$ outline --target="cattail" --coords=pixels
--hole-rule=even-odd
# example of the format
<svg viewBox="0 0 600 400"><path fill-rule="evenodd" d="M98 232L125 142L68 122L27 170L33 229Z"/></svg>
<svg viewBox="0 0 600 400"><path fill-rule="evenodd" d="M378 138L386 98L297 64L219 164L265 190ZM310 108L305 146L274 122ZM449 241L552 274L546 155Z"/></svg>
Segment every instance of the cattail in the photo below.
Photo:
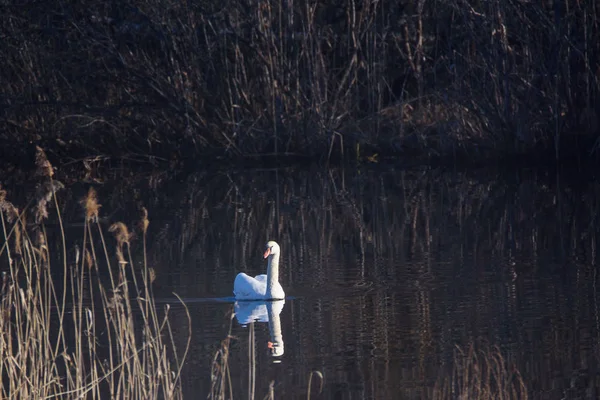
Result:
<svg viewBox="0 0 600 400"><path fill-rule="evenodd" d="M141 226L143 234L145 235L147 231L149 225L148 212L146 208L144 206L142 209L142 215Z"/></svg>
<svg viewBox="0 0 600 400"><path fill-rule="evenodd" d="M36 174L42 176L48 177L52 177L54 174L53 168L46 155L43 149L36 145L36 153L35 162L37 167Z"/></svg>
<svg viewBox="0 0 600 400"><path fill-rule="evenodd" d="M99 209L103 206L97 202L96 192L94 188L90 186L87 196L83 198L80 202L85 210L86 216L86 220L92 222L97 222L99 214Z"/></svg>

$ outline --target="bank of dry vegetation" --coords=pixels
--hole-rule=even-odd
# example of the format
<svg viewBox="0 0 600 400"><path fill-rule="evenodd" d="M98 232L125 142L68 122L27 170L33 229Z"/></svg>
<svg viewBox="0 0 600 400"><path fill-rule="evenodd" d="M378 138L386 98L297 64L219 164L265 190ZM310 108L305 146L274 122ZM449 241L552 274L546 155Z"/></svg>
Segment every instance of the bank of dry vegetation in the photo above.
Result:
<svg viewBox="0 0 600 400"><path fill-rule="evenodd" d="M0 189L0 397L8 399L95 399L108 398L131 399L182 399L180 374L187 349L175 349L168 304L162 311L156 304L152 290L155 273L145 262L146 232L149 224L147 212L142 216L139 231L144 248L144 263L134 264L130 250L131 234L126 225L120 222L113 224L109 230L116 240L116 245L111 244L99 221L100 205L92 188L82 201L85 217L80 237L66 236L56 194L64 186L53 178L53 168L42 149L37 147L37 195L23 208L19 209L10 200L6 190ZM45 229L48 218L61 228Z"/></svg>
<svg viewBox="0 0 600 400"><path fill-rule="evenodd" d="M600 7L595 2L562 0L536 2L495 0L385 1L236 0L227 2L150 0L123 2L32 2L16 5L4 2L0 6L0 86L2 156L15 160L34 143L62 157L155 155L168 159L205 155L233 158L257 154L286 153L324 157L364 157L372 154L433 157L456 155L547 154L553 158L571 153L594 154L598 130L600 62Z"/></svg>

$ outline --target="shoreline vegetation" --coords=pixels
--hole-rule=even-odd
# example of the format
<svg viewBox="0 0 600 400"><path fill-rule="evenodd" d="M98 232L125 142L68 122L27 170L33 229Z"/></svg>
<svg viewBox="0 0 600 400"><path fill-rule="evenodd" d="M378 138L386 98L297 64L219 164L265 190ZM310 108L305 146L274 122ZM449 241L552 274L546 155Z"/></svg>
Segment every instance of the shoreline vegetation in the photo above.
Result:
<svg viewBox="0 0 600 400"><path fill-rule="evenodd" d="M0 84L1 158L16 165L38 145L54 159L64 163L91 158L210 162L257 161L268 155L297 159L379 162L384 159L427 161L444 159L471 161L516 158L543 161L596 158L598 153L600 72L600 9L595 2L550 1L538 2L506 1L334 1L330 2L266 0L262 1L236 0L227 3L150 0L108 4L102 2L30 3L25 6L0 5Z"/></svg>
<svg viewBox="0 0 600 400"><path fill-rule="evenodd" d="M126 225L120 222L115 223L107 230L114 236L115 244L111 244L99 221L99 205L93 188L80 202L86 214L81 238L66 237L56 193L64 186L53 178L54 171L43 150L38 147L36 157L38 189L36 196L24 209L19 210L9 201L5 190L0 190L0 219L3 239L0 254L2 278L0 300L0 398L71 398L175 399L183 397L181 389L181 371L189 346L190 334L185 349L176 349L168 305L162 309L157 308L152 290L155 273L146 262L146 232L149 224L147 211L141 217L138 232L144 247L144 260L134 264L130 247L131 234ZM57 221L61 229L47 230L45 223L50 218ZM184 306L189 327L191 317Z"/></svg>
<svg viewBox="0 0 600 400"><path fill-rule="evenodd" d="M144 393L175 387L173 397L179 397L179 369L185 357L176 358L168 374L164 364L175 345L166 321L160 315L160 331L154 330L156 316L143 310L146 304L152 308L152 273L146 264L165 265L150 258L134 268L129 253L130 236L124 225L117 223L109 230L115 237L113 242L100 228L97 199L93 191L88 193L82 200L86 223L81 227L83 240L79 261L65 250L72 249L72 237L61 235L58 225L76 205L81 196L68 196L55 179L54 168L39 147L36 160L37 174L30 179L39 189L34 200L20 211L15 210L4 191L0 191L1 220L4 240L0 249L3 275L0 308L0 351L22 351L9 357L3 352L0 364L4 388L12 394L16 387L23 398L44 396L21 382L32 382L48 392L59 389L65 399L88 392L90 398L105 398L108 389L127 398L124 389ZM317 237L324 232L323 243L339 243L345 232L360 232L361 253L367 237L374 238L375 252L393 254L392 266L414 251L423 251L438 242L457 226L467 226L475 220L489 221L466 231L466 235L456 248L472 243L475 256L492 252L502 259L513 250L508 242L539 243L567 254L592 253L595 238L588 213L595 209L586 202L594 193L582 193L552 177L549 186L543 180L530 187L527 179L510 184L499 179L481 182L476 179L462 179L460 184L442 182L439 178L408 173L401 177L390 174L369 178L359 170L348 173L342 167L338 171L304 175L304 180L299 182L296 176L280 174L281 215L300 214L281 228L274 222L273 183L256 173L225 179L226 185L207 172L159 191L169 199L178 199L184 192L187 196L168 207L170 218L157 217L161 239L148 246L169 254L188 248L192 241L204 248L220 233L212 227L215 220L230 220L234 234L229 239L243 235L249 244L264 231L260 226L270 226L289 239L292 232L301 232L302 237ZM533 358L519 358L522 348L500 350L493 345L475 344L455 349L453 363L443 364L433 389L436 398L451 398L453 393L468 393L471 398L526 398L525 389L547 388L557 384L550 379L535 383L520 375L517 365L538 365ZM229 346L232 339L230 329L214 356L210 378L212 398L225 398L232 392L229 383ZM419 301L417 317L426 323L422 340L430 340L437 311L427 306L438 285L428 285ZM395 307L386 308L370 326L370 332L392 330ZM148 362L159 362L155 370L164 374L139 373L134 349L141 349ZM109 365L97 363L110 351L104 334L95 342L93 335L108 331L121 333L111 337L116 348ZM478 301L469 301L470 308L441 313L442 324L473 312ZM549 349L562 340L561 328L553 325L545 333L549 340L541 340ZM137 228L137 243L146 245L147 213L142 213L140 225L126 221ZM64 320L64 328L57 337L37 321L57 320ZM573 345L556 355L555 361L572 360L581 348ZM144 327L145 343L136 334L138 311L151 323ZM129 182L122 182L124 189L111 189L117 197L136 190ZM340 229L323 229L322 221L328 218L338 221ZM404 249L404 240L390 240L411 234L411 250ZM373 277L379 282L392 270L381 268ZM106 202L102 211L122 202L101 196ZM165 341L164 346L146 346L151 337ZM536 246L524 246L525 258L538 251ZM515 214L520 228L510 237L504 233L513 229ZM224 204L228 206L211 208L211 219L204 217L210 204ZM134 387L121 385L134 373L136 379ZM455 272L450 270L439 274L442 279L453 279ZM385 304L386 292L381 292L374 304ZM326 262L319 272L329 280L336 275L327 275ZM593 271L583 267L588 274L581 282L590 282ZM22 324L14 324L8 311L19 317ZM180 235L191 226L198 235ZM583 236L572 226L587 226ZM494 225L493 236L480 234ZM241 209L239 200L243 199L252 206ZM73 337L78 338L79 347L70 347ZM511 295L498 303L517 301ZM153 209L166 209L163 203L157 203ZM14 343L6 339L13 333L17 335ZM533 273L519 268L519 276ZM134 299L133 287L143 295ZM70 301L70 293L84 295ZM423 358L432 348L422 347ZM556 305L558 311L567 309L561 303ZM63 195L62 201L56 199L55 191ZM59 387L67 382L72 391ZM385 346L381 337L375 346ZM398 235L390 235L389 225ZM109 276L109 263L115 275ZM579 277L582 271L569 272ZM545 222L540 229L536 220ZM201 327L204 321L196 321L196 326ZM306 392L313 393L309 382ZM296 259L302 253L295 248ZM128 364L119 362L120 355ZM560 228L564 222L570 229ZM91 243L102 244L94 249ZM24 368L35 365L37 370ZM577 320L580 316L567 314ZM446 203L451 210L443 210Z"/></svg>

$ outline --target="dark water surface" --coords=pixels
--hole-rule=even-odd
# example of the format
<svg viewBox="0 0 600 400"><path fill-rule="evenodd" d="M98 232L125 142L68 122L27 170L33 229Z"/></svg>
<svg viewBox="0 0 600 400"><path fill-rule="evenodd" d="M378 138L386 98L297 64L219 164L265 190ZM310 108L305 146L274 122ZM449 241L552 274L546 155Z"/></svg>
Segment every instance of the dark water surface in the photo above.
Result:
<svg viewBox="0 0 600 400"><path fill-rule="evenodd" d="M185 299L192 318L191 348L182 374L185 398L205 398L211 389L211 362L232 325L229 360L233 398L246 399L251 391L258 400L267 395L272 382L276 399L306 398L310 371L320 371L324 378L323 392L317 396L318 378L313 377L312 399L419 399L442 398L441 389L454 379L456 391L465 370L457 355L473 346L481 364L496 349L504 364L497 362L508 387L518 381L518 371L531 399L595 398L599 396L600 325L598 302L597 236L600 186L594 176L565 172L514 171L502 172L487 170L464 172L429 170L396 171L387 169L316 170L269 170L194 174L160 184L160 189L142 190L132 198L149 208L151 223L149 259L159 275L154 289L161 302L171 302L175 340L184 349L189 328L183 308L172 303L172 291ZM267 322L255 322L252 327L231 320L233 279L241 270L251 275L265 273L266 264L261 255L265 241L277 240L282 250L280 281L289 297L278 316L285 353L276 360L268 354L267 344L271 336ZM248 361L252 342L256 350L254 368Z"/></svg>

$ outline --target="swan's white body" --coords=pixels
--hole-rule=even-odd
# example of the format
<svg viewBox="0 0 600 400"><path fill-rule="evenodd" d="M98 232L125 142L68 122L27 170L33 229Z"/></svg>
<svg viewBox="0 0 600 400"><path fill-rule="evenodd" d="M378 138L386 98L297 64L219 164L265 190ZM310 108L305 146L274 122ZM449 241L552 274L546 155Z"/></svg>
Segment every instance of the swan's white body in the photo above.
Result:
<svg viewBox="0 0 600 400"><path fill-rule="evenodd" d="M253 322L266 323L270 322L270 316L269 311L273 311L278 317L284 307L286 300L274 300L272 301L236 301L234 307L235 317L239 324L244 326Z"/></svg>
<svg viewBox="0 0 600 400"><path fill-rule="evenodd" d="M237 300L277 300L285 298L285 293L282 287L278 281L279 269L280 247L275 241L268 241L264 257L268 259L267 274L259 275L255 277L251 277L244 273L239 273L236 277L234 283L234 295Z"/></svg>

